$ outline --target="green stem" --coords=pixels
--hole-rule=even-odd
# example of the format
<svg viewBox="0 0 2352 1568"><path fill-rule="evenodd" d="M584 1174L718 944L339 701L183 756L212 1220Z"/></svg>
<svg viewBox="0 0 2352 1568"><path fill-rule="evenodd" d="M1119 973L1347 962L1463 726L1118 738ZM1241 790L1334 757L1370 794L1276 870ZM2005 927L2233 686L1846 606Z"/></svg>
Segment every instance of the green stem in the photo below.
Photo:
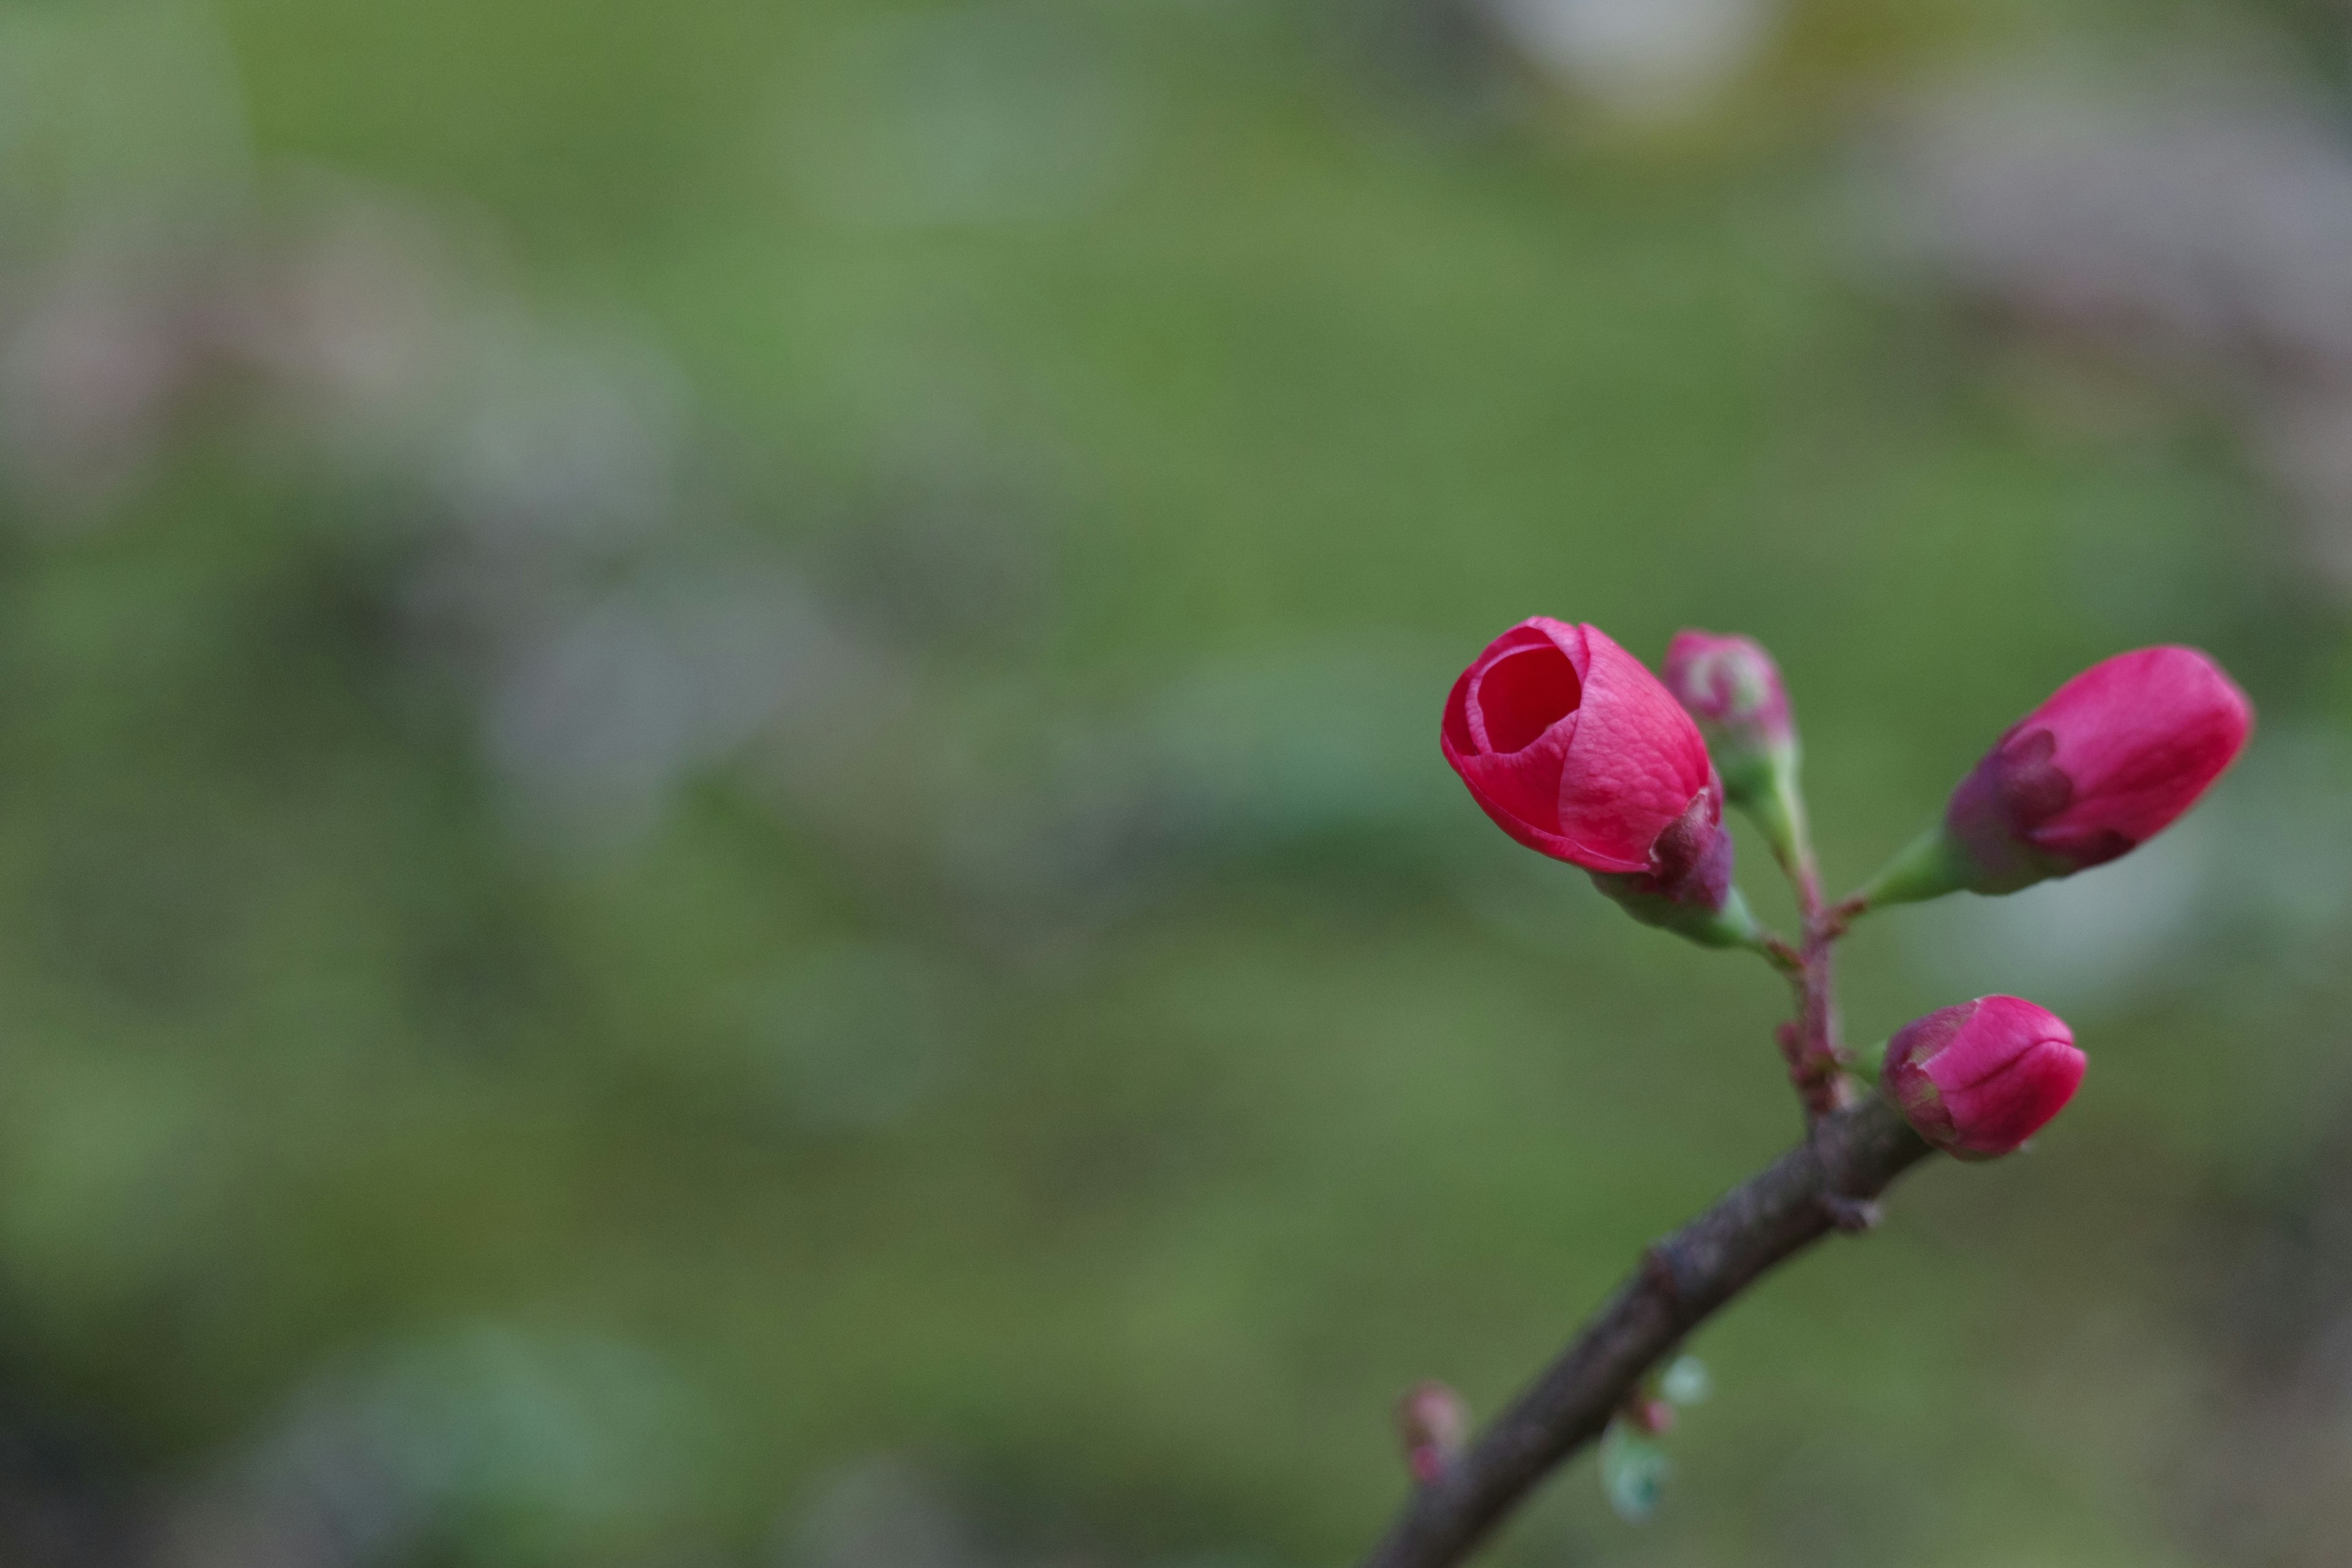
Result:
<svg viewBox="0 0 2352 1568"><path fill-rule="evenodd" d="M1972 870L1963 853L1939 825L1918 837L1890 860L1864 888L1836 907L1846 921L1887 905L1930 900L1969 886Z"/></svg>
<svg viewBox="0 0 2352 1568"><path fill-rule="evenodd" d="M1887 1041L1881 1041L1866 1051L1852 1055L1843 1065L1845 1070L1875 1089L1881 1083Z"/></svg>
<svg viewBox="0 0 2352 1568"><path fill-rule="evenodd" d="M1805 876L1814 863L1807 813L1798 776L1799 760L1793 748L1772 759L1763 787L1754 792L1745 804L1749 816L1765 837L1770 852L1802 897Z"/></svg>

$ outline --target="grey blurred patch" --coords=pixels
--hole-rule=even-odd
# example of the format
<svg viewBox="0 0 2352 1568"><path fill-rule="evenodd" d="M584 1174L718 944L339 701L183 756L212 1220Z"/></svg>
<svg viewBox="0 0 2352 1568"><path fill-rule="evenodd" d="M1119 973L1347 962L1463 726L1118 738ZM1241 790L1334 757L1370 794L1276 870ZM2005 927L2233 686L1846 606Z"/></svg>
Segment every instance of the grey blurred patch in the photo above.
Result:
<svg viewBox="0 0 2352 1568"><path fill-rule="evenodd" d="M2063 1013L2095 1011L2141 987L2160 971L2189 958L2207 934L2208 894L2221 847L2210 817L2190 816L2120 860L2001 898L1955 895L1887 917L1903 920L1906 952L1924 980L1954 998L2000 993L2025 995Z"/></svg>
<svg viewBox="0 0 2352 1568"><path fill-rule="evenodd" d="M2290 80L2233 73L2223 66L2127 75L2042 68L1985 76L1924 95L1901 117L1899 134L1876 145L1881 257L1927 272L1951 289L2056 327L2138 335L2148 351L2287 360L2352 355L2352 279L2338 262L2352 247L2352 170L2331 117Z"/></svg>
<svg viewBox="0 0 2352 1568"><path fill-rule="evenodd" d="M542 623L511 637L495 658L484 710L485 743L493 760L554 826L596 837L633 836L652 826L679 784L727 758L762 731L782 726L810 746L827 745L826 720L839 710L872 710L890 676L863 647L842 634L796 576L759 552L679 558L647 567L594 600L553 609Z"/></svg>
<svg viewBox="0 0 2352 1568"><path fill-rule="evenodd" d="M96 526L199 418L257 447L326 447L344 462L363 458L394 432L405 437L427 392L446 374L454 352L446 319L452 278L436 230L412 209L369 192L322 180L298 182L292 199L248 204L240 198L194 212L165 205L112 210L68 227L49 256L24 269L0 318L0 455L28 521L58 529Z"/></svg>
<svg viewBox="0 0 2352 1568"><path fill-rule="evenodd" d="M2126 363L2237 425L2249 462L2291 505L2303 556L2341 592L2352 592L2352 153L2341 116L2256 48L2127 73L2038 68L1979 79L1919 97L1864 156L1863 249L1888 274L1923 282L2012 327Z"/></svg>
<svg viewBox="0 0 2352 1568"><path fill-rule="evenodd" d="M1143 79L1124 68L1109 42L1076 7L1000 2L866 21L841 36L822 69L800 76L797 89L812 96L785 109L785 143L792 183L814 210L838 222L896 227L1055 220L1079 215L1107 199L1135 169L1145 144L1150 110Z"/></svg>
<svg viewBox="0 0 2352 1568"><path fill-rule="evenodd" d="M2329 727L2307 724L2269 727L2260 732L2238 769L2216 791L2210 807L2227 849L2218 861L2216 897L2275 958L2290 963L2326 959L2333 937L2352 915L2352 741Z"/></svg>
<svg viewBox="0 0 2352 1568"><path fill-rule="evenodd" d="M680 376L657 349L606 329L550 330L515 310L477 308L463 323L469 358L447 427L432 452L433 480L455 523L476 533L553 539L571 548L609 554L639 544L677 519L680 458L688 429L689 400Z"/></svg>

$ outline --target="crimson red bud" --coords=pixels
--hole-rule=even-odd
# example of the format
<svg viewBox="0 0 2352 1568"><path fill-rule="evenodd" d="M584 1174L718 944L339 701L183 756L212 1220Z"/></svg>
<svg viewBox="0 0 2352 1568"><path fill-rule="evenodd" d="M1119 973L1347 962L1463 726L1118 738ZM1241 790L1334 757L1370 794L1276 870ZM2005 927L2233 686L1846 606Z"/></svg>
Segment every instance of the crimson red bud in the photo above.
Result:
<svg viewBox="0 0 2352 1568"><path fill-rule="evenodd" d="M1722 786L1693 719L1648 669L1596 627L1535 617L1496 637L1454 683L1445 706L1440 741L1444 755L1489 816L1519 843L1592 872L1600 885L1641 918L1709 942L1744 940L1752 927L1730 884L1731 841L1721 826Z"/></svg>
<svg viewBox="0 0 2352 1568"><path fill-rule="evenodd" d="M1964 1160L1988 1160L2013 1152L2067 1105L2082 1080L2087 1061L2063 1019L2032 1003L2013 996L1993 995L1933 1012L1904 1026L1888 1045L1882 1078L1883 1088L1918 1132L1933 1144Z"/></svg>
<svg viewBox="0 0 2352 1568"><path fill-rule="evenodd" d="M1443 753L1491 818L1519 842L1548 855L1598 872L1639 873L1654 871L1653 847L1708 784L1711 768L1706 747L1692 720L1646 668L1595 627L1535 617L1501 635L1458 678L1446 702L1442 733Z"/></svg>

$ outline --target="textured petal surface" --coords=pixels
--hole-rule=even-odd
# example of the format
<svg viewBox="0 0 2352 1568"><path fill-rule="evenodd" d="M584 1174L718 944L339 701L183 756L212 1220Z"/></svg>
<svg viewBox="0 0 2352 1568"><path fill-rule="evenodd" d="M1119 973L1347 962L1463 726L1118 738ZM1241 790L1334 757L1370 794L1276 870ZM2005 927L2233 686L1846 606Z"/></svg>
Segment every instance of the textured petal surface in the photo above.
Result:
<svg viewBox="0 0 2352 1568"><path fill-rule="evenodd" d="M1697 728L1664 687L1637 660L1596 628L1536 617L1510 629L1492 643L1457 680L1448 699L1441 734L1444 753L1487 815L1521 844L1601 873L1646 873L1656 869L1652 851L1664 830L1683 816L1708 785L1713 771Z"/></svg>
<svg viewBox="0 0 2352 1568"><path fill-rule="evenodd" d="M2047 1039L2034 1043L1971 1082L1943 1089L1958 1138L1969 1152L1994 1156L2014 1151L2050 1121L2071 1100L2084 1076L2087 1058L2069 1043Z"/></svg>
<svg viewBox="0 0 2352 1568"><path fill-rule="evenodd" d="M1588 626L1583 710L1561 777L1558 820L1562 837L1638 868L1648 864L1652 845L1708 784L1712 771L1705 743L1690 716L1648 668L1598 630Z"/></svg>
<svg viewBox="0 0 2352 1568"><path fill-rule="evenodd" d="M2055 743L2050 761L2073 786L2065 804L2031 828L2031 838L2045 849L2109 858L2099 852L2145 842L2181 815L2235 759L2252 731L2252 707L2232 680L2207 656L2193 648L2158 646L2105 660L2070 679L2012 731L2020 739L2046 731Z"/></svg>
<svg viewBox="0 0 2352 1568"><path fill-rule="evenodd" d="M1565 738L1554 736L1521 752L1502 756L1474 755L1454 759L1456 771L1486 813L1518 842L1559 858L1577 858L1559 831L1557 805L1560 773L1565 764ZM1562 726L1572 732L1572 721Z"/></svg>
<svg viewBox="0 0 2352 1568"><path fill-rule="evenodd" d="M2063 1019L2021 997L1996 995L1937 1011L1906 1026L1889 1045L1885 1087L1924 1137L1962 1157L1989 1158L2011 1152L2055 1116L2074 1096L2087 1065Z"/></svg>

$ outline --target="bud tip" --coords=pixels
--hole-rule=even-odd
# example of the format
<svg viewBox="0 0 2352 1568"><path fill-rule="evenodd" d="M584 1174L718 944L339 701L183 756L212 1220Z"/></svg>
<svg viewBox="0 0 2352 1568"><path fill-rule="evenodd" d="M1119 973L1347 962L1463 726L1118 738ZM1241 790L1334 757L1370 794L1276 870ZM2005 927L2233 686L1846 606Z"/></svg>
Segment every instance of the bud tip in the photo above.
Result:
<svg viewBox="0 0 2352 1568"><path fill-rule="evenodd" d="M1439 1479L1464 1449L1468 1427L1468 1411L1461 1396L1445 1383L1426 1379L1410 1388L1396 1405L1396 1419L1410 1471L1417 1484L1427 1486Z"/></svg>

